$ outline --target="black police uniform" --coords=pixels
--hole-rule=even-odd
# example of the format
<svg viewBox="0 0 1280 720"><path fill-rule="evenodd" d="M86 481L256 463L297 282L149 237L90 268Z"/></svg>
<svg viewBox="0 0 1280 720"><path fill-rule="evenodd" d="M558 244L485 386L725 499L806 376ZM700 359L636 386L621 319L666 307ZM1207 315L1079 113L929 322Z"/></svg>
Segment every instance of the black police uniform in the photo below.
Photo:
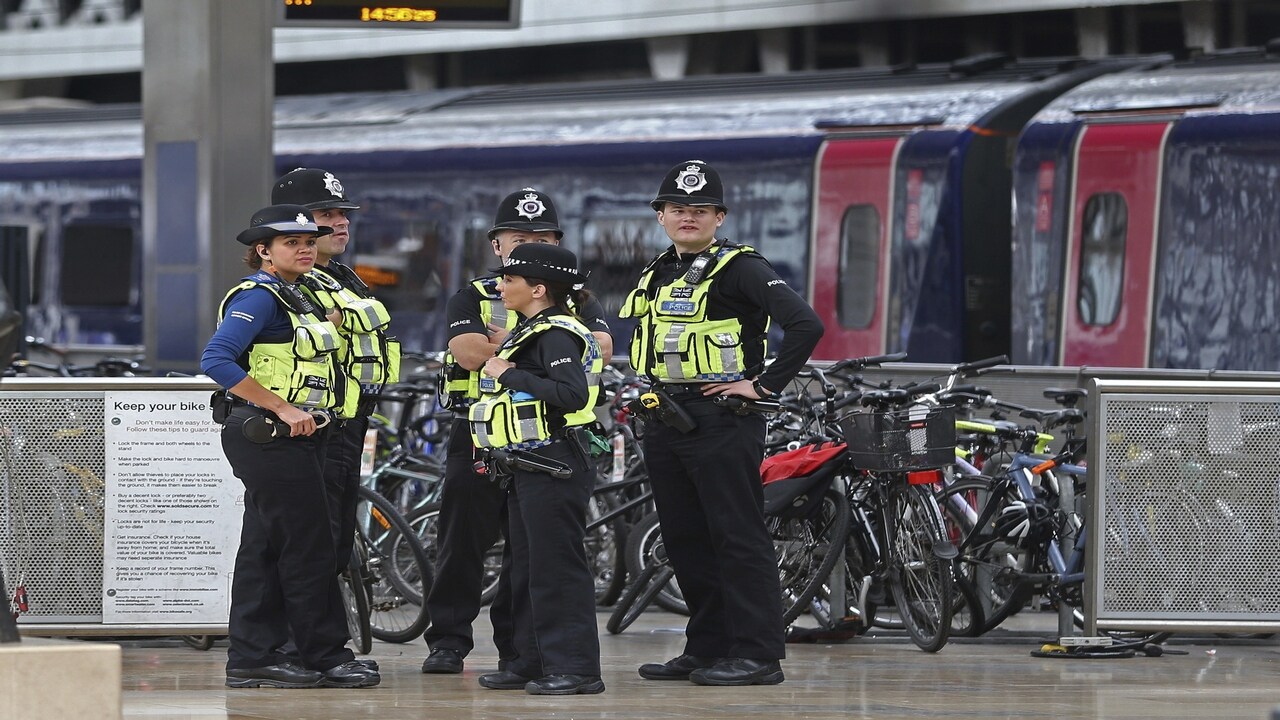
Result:
<svg viewBox="0 0 1280 720"><path fill-rule="evenodd" d="M569 478L556 478L546 473L520 469L514 470L507 502L514 655L505 659L504 670L532 680L554 674L600 676L600 666L593 577L587 561L584 544L587 507L597 475L582 443L561 436L550 444L527 452L566 464L573 471ZM549 330L538 334L512 358L516 365L498 378L504 387L525 391L547 403L554 418L548 426L562 425L565 408L580 408L586 403L588 388L580 359L584 350L581 339L565 331ZM534 317L561 314L553 308Z"/></svg>
<svg viewBox="0 0 1280 720"><path fill-rule="evenodd" d="M434 667L434 657L438 650L449 650L464 658L474 646L472 624L479 612L483 583L483 559L506 526L507 491L501 485L475 472L476 450L470 441L470 427L463 407L456 408L462 415L455 420L450 437L437 528L437 560L434 582L426 602L431 624L423 635L433 653L424 663L423 672L456 672L461 670L451 662ZM492 242L499 231L554 232L558 240L562 235L553 199L531 187L509 194L499 204L488 237ZM497 277L491 274L471 281L450 299L445 310L450 339L470 333L489 335L489 329L481 314L481 305L492 301L475 288L475 281ZM504 547L503 566L498 588L490 612L501 667L517 653L512 641L511 592L509 585L510 547ZM593 332L609 332L603 308L594 298L577 311L584 324Z"/></svg>
<svg viewBox="0 0 1280 720"><path fill-rule="evenodd" d="M312 686L321 681L319 674L310 680L302 667L324 672L324 681L338 686L359 687L377 683L377 673L348 669L355 656L345 645L349 637L336 574L335 546L328 523L329 509L322 478L328 426L308 436L280 436L262 445L249 440L242 429L247 421L272 415L269 411L237 399L225 420L221 436L223 450L235 474L245 486L243 527L233 575L229 628L228 683L251 688L260 684L288 687ZM226 317L202 353L201 369L229 389L250 369L249 354L257 343L291 345L294 335L286 310L259 288L250 288L227 300ZM304 232L323 235L329 229L316 227L300 206L279 203L254 215L254 225L237 239L248 246L265 235ZM277 295L292 297L299 313L309 313L322 320L320 308L310 305L302 292L286 285ZM290 636L297 644L293 651L282 650ZM255 282L271 282L271 276L259 272ZM303 667L289 665L295 652ZM341 387L340 371L330 381ZM250 307L250 312L232 311L234 307Z"/></svg>
<svg viewBox="0 0 1280 720"><path fill-rule="evenodd" d="M426 604L431 623L424 636L432 651L441 648L453 650L465 657L474 646L472 624L479 613L483 581L483 559L506 525L507 490L492 479L475 472L476 452L470 438L470 426L462 409L455 419L449 440L440 512L437 523L437 559L435 580ZM481 304L489 301L470 283L451 297L445 309L450 339L468 333L489 333L480 313ZM516 656L512 642L511 591L506 582L501 580L490 610L490 615L500 661ZM597 299L591 298L580 311L581 322L594 332L609 332L605 312ZM510 548L505 548L503 566L508 566Z"/></svg>
<svg viewBox="0 0 1280 720"><path fill-rule="evenodd" d="M690 610L685 653L708 662L718 658L741 658L769 662L785 657L781 599L774 548L764 520L762 487L759 470L764 451L766 418L753 412L741 416L701 395L701 387L716 380L660 384L698 423L695 430L685 434L657 420L647 422L644 443L647 468L662 528L664 545ZM822 322L807 303L781 280L765 258L754 252L739 252L711 275L706 312L707 321L736 318L741 324L744 378L756 378L767 391L779 393L803 366L823 334ZM664 202L724 207L719 176L701 161L691 161L670 171L652 206L661 211ZM681 256L673 245L651 264L655 276L644 291L651 303L658 289L686 275L701 253ZM762 374L768 317L780 325L785 333L775 361ZM657 365L653 355L641 359L636 371L649 374ZM688 674L690 668L669 664L663 674ZM710 251L727 242L717 239Z"/></svg>

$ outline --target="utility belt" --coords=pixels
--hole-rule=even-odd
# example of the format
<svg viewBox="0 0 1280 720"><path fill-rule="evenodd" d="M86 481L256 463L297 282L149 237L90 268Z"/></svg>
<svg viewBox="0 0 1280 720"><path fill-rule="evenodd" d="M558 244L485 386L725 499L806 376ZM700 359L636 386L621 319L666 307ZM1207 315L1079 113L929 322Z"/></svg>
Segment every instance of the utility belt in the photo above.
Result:
<svg viewBox="0 0 1280 720"><path fill-rule="evenodd" d="M540 455L533 450L560 444L565 445L587 462L591 458L592 443L590 434L584 426L574 426L557 431L553 437L534 447L476 448L476 462L474 468L477 473L486 474L491 478L500 480L511 476L515 470L522 470L546 473L560 480L573 476L573 469L566 463Z"/></svg>
<svg viewBox="0 0 1280 720"><path fill-rule="evenodd" d="M760 400L728 395L703 396L700 384L679 384L657 383L629 404L630 411L648 421L659 421L684 434L690 433L698 428L697 417L728 411L738 415L774 413L780 411L780 402L769 400Z"/></svg>

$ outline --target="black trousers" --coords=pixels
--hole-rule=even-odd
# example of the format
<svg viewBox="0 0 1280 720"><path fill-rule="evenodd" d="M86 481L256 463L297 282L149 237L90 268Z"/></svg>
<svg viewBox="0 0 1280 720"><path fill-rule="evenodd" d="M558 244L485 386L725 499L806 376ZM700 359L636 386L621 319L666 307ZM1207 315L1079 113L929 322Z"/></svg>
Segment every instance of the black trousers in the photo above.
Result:
<svg viewBox="0 0 1280 720"><path fill-rule="evenodd" d="M431 649L452 649L466 656L474 646L472 624L480 612L484 557L505 530L507 489L493 479L474 472L475 451L471 442L469 423L463 418L456 418L450 434L440 512L437 523L437 560L434 583L427 598L427 611L432 623L423 635ZM501 663L516 655L512 639L511 590L506 567L511 559L509 543L505 550L497 594L490 608L495 643Z"/></svg>
<svg viewBox="0 0 1280 720"><path fill-rule="evenodd" d="M575 471L571 478L557 479L545 473L516 470L508 502L511 589L516 655L505 664L507 670L532 679L558 673L600 676L600 653L596 619L594 579L588 565L584 545L587 507L596 476L585 457L562 440L531 452L569 464Z"/></svg>
<svg viewBox="0 0 1280 720"><path fill-rule="evenodd" d="M739 657L766 660L785 658L780 587L773 544L765 525L759 467L763 457L766 420L759 414L738 415L696 398L681 403L699 423L697 429L685 435L657 421L647 422L644 440L645 458L667 552L690 612L685 652L699 657Z"/></svg>
<svg viewBox="0 0 1280 720"><path fill-rule="evenodd" d="M368 427L368 417L362 417L339 422L339 426L333 429L326 444L326 457L324 465L324 479L330 514L329 521L335 540L337 571L341 572L348 564L353 549L360 469L365 433Z"/></svg>
<svg viewBox="0 0 1280 720"><path fill-rule="evenodd" d="M279 663L289 659L279 650L292 635L301 662L310 669L325 670L355 658L346 645L348 634L339 590L333 537L323 475L327 427L308 437L279 438L265 444L251 443L241 432L245 419L261 411L246 406L234 409L221 434L223 448L235 474L245 486L243 527L232 580L227 669L255 668Z"/></svg>

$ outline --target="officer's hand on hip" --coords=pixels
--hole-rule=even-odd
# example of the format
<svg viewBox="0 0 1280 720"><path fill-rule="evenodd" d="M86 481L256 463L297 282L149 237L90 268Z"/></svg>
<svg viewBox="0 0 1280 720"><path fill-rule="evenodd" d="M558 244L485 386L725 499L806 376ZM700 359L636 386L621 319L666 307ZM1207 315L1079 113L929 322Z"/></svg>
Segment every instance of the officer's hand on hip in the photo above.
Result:
<svg viewBox="0 0 1280 720"><path fill-rule="evenodd" d="M750 399L762 399L762 396L757 393L754 388L750 379L744 379L739 381L720 383L713 383L702 386L703 394L707 396L722 395L729 395L738 396Z"/></svg>

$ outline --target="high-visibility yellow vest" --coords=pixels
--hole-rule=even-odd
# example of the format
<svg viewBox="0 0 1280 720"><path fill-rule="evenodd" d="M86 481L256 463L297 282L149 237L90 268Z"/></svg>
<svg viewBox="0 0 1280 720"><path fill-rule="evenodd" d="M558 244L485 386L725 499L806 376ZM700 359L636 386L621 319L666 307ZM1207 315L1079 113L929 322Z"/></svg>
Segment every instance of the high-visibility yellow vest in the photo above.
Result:
<svg viewBox="0 0 1280 720"><path fill-rule="evenodd" d="M382 302L372 297L364 297L343 285L335 278L320 270L314 269L300 278L300 283L311 293L326 315L335 310L339 311L342 319L338 329L340 338L339 357L346 375L350 393L359 395L362 388L378 387L398 381L400 361L400 343L387 333L391 317Z"/></svg>
<svg viewBox="0 0 1280 720"><path fill-rule="evenodd" d="M223 319L228 302L238 293L257 287L267 289L287 312L293 331L292 340L277 342L256 342L250 347L248 375L264 387L287 402L300 407L330 409L340 413L348 405L353 407L356 399L347 393L346 380L337 355L340 341L338 331L295 285L245 280L230 290L219 305L219 323Z"/></svg>
<svg viewBox="0 0 1280 720"><path fill-rule="evenodd" d="M619 313L620 318L638 318L629 349L630 362L635 370L655 381L678 382L730 382L745 378L742 323L736 318L713 320L707 318L710 291L719 273L734 259L746 253L755 253L752 247L719 241L699 255L685 274L666 284L654 288L656 267L667 253L661 255L648 265L642 273L637 288L630 293Z"/></svg>
<svg viewBox="0 0 1280 720"><path fill-rule="evenodd" d="M479 385L481 377L480 370L471 371L459 365L451 352L446 352L443 365L440 372L440 400L443 407L457 409L465 408L480 397ZM488 325L500 326L509 331L515 327L519 319L517 314L506 309L502 302L498 286L500 278L495 276L475 279L471 284L482 297L480 308L481 320L487 330Z"/></svg>
<svg viewBox="0 0 1280 720"><path fill-rule="evenodd" d="M549 409L545 402L526 393L503 388L496 378L483 377L480 382L480 398L470 406L468 411L473 443L476 447L518 448L527 449L551 443L554 428L549 425ZM540 333L557 328L568 329L584 341L582 361L590 396L586 404L565 414L564 427L587 425L595 420L594 409L599 393L598 375L602 372L604 363L598 342L582 322L567 316L549 316L540 318L519 328L504 341L496 356L507 360Z"/></svg>

